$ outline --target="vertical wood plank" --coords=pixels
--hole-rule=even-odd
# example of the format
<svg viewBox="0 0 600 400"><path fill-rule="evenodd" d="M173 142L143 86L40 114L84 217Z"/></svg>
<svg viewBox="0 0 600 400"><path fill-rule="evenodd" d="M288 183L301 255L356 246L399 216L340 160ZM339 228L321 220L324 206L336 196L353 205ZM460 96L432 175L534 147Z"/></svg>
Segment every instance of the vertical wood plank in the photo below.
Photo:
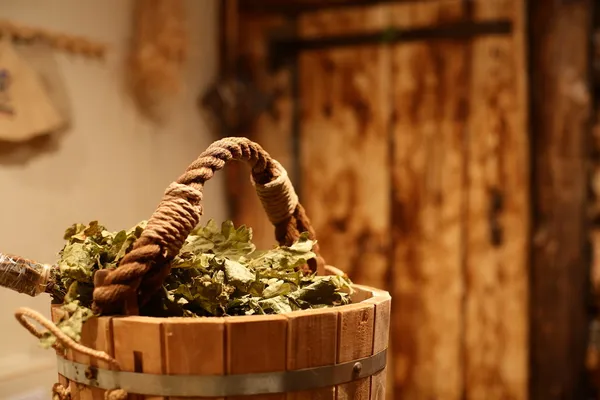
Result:
<svg viewBox="0 0 600 400"><path fill-rule="evenodd" d="M521 118L525 105L521 96L522 88L517 87L514 51L510 38L478 38L473 45L473 57L471 95L472 104L469 125L469 170L467 244L467 276L465 350L466 361L465 382L469 399L525 399L528 379L527 362L528 347L527 270L528 216L528 152L526 127Z"/></svg>
<svg viewBox="0 0 600 400"><path fill-rule="evenodd" d="M374 290L375 297L364 301L375 306L375 315L374 328L373 347L372 354L376 354L388 348L388 354L392 354L389 350L390 320L391 322L391 299L388 293L380 290ZM386 369L376 374L371 377L371 400L384 400L386 397L386 389L387 367Z"/></svg>
<svg viewBox="0 0 600 400"><path fill-rule="evenodd" d="M478 37L472 40L469 123L468 121L468 203L466 250L465 347L465 390L468 398L492 400L508 399L523 400L527 398L528 371L528 255L529 219L529 149L526 116L527 106L523 38L524 32L520 22L524 8L522 1L475 2L472 11L473 19L511 17L514 25L513 34L500 37Z"/></svg>
<svg viewBox="0 0 600 400"><path fill-rule="evenodd" d="M58 323L61 320L63 313L60 309L60 305L52 305L51 308L51 318L54 323ZM58 383L60 383L64 388L68 387L70 381L62 375L58 373ZM69 359L69 356L72 356L72 352L71 350L67 350L65 357L65 358Z"/></svg>
<svg viewBox="0 0 600 400"><path fill-rule="evenodd" d="M341 363L370 356L373 348L375 309L373 304L360 303L345 307L339 312L338 325L338 335L337 362ZM336 400L369 400L370 396L370 378L366 377L346 384L337 385L336 390Z"/></svg>
<svg viewBox="0 0 600 400"><path fill-rule="evenodd" d="M389 140L389 98L390 52L388 47L373 45L348 48L338 48L302 52L299 57L301 122L300 127L300 157L302 200L320 238L320 249L325 260L346 272L356 283L386 288L389 258ZM301 16L298 25L298 35L326 35L340 27L336 14L329 12L312 12ZM344 30L360 30L363 25L384 27L389 17L382 7L363 15L360 8L345 13Z"/></svg>
<svg viewBox="0 0 600 400"><path fill-rule="evenodd" d="M225 356L225 326L223 318L204 318L200 319L170 318L163 323L163 328L165 352L165 372L170 375L187 375L191 374L198 375L222 375L226 373ZM201 399L197 397L169 397L169 400L190 400ZM223 398L210 398L216 400L223 400Z"/></svg>
<svg viewBox="0 0 600 400"><path fill-rule="evenodd" d="M338 314L333 310L310 310L297 313L291 313L287 315L288 321L287 370L292 370L336 364L337 337ZM308 391L296 392L287 394L287 400L335 400L335 386Z"/></svg>
<svg viewBox="0 0 600 400"><path fill-rule="evenodd" d="M124 318L113 318L113 345L115 358L119 363L123 371L136 372L142 372L156 374L165 374L164 356L165 354L164 336L162 330L163 320L159 318L139 317L126 317ZM159 400L165 400L165 397L157 396L143 396L130 394L130 399Z"/></svg>
<svg viewBox="0 0 600 400"><path fill-rule="evenodd" d="M462 296L464 291L463 278L463 218L465 213L464 172L466 165L464 139L467 100L465 90L469 73L466 62L467 48L463 43L455 41L405 43L393 47L393 62L394 119L392 144L393 150L392 228L393 232L393 279L392 296L395 305L392 311L392 320L394 359L395 397L405 399L434 399L457 400L463 398L463 356L461 350L463 334ZM439 8L418 9L422 19L432 24L461 16L461 2L438 3Z"/></svg>
<svg viewBox="0 0 600 400"><path fill-rule="evenodd" d="M287 320L284 316L276 315L261 316L257 315L247 317L243 316L226 318L227 374L257 373L281 371L286 371L287 325ZM286 394L271 394L267 395L242 396L227 397L228 400L286 400Z"/></svg>
<svg viewBox="0 0 600 400"><path fill-rule="evenodd" d="M103 351L114 357L112 330L112 317L105 317L97 318L95 317L90 319L83 324L80 343L97 350ZM105 400L105 390L81 385L76 385L72 390L72 396L81 400ZM103 361L99 361L93 358L73 351L73 360L83 364L96 366L100 368L111 369L110 365Z"/></svg>
<svg viewBox="0 0 600 400"><path fill-rule="evenodd" d="M594 0L577 0L545 3L531 2L530 9L531 98L533 177L533 232L531 278L531 378L530 399L535 400L574 399L585 398L587 384L583 369L587 339L587 323L586 306L589 254L587 250L586 199L588 180L587 162L591 111L590 94L587 89L591 74L590 67L591 20Z"/></svg>

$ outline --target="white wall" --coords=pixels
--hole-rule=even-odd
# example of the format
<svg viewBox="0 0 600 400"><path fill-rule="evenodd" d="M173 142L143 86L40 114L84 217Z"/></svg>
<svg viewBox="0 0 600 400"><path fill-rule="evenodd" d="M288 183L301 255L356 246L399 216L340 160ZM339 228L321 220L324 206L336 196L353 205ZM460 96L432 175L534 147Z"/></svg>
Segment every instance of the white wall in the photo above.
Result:
<svg viewBox="0 0 600 400"><path fill-rule="evenodd" d="M190 162L214 140L196 105L196 98L210 84L216 73L217 47L217 0L186 0L192 51L185 75L187 92L181 97L181 104L166 127L159 128L148 123L139 116L128 98L122 91L123 59L131 30L131 0L1 0L0 13L2 18L72 34L82 35L108 43L111 47L104 63L56 53L68 89L73 115L73 126L60 140L55 150L43 152L21 163L22 150L0 146L0 252L14 253L48 263L52 263L63 244L62 237L65 228L73 223L98 219L110 229L126 228L150 216L167 185L181 173ZM29 391L33 396L25 398L48 399L50 386L56 379L52 352L39 349L36 340L17 324L12 313L19 306L33 307L48 314L49 298L45 296L35 299L0 289L0 399L19 399ZM207 188L205 199L206 218L224 219L225 211L223 204L222 178L217 177Z"/></svg>

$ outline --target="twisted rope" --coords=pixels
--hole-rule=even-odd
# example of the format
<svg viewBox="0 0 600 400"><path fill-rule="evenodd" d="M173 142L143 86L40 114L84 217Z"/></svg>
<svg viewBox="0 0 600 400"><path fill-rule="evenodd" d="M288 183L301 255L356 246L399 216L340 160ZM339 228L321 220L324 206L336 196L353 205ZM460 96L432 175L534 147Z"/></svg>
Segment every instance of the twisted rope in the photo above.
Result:
<svg viewBox="0 0 600 400"><path fill-rule="evenodd" d="M300 204L284 169L275 161L257 144L245 138L236 137L222 139L214 143L194 162L188 167L184 174L168 187L161 202L148 222L147 227L117 268L107 274L102 285L94 288L94 311L99 314L125 313L130 315L137 313L137 308L127 304L136 298L140 305L144 305L160 288L170 271L170 262L178 253L188 235L197 225L203 212L201 203L205 183L213 177L215 172L221 169L230 161L243 161L249 164L252 170L252 179L269 219L275 224L275 237L281 245L290 245L298 238L300 233L307 231L313 239L314 232L304 210ZM323 259L309 260L309 268L314 272Z"/></svg>
<svg viewBox="0 0 600 400"><path fill-rule="evenodd" d="M22 307L15 312L15 317L21 325L27 329L32 334L39 339L45 334L41 331L27 319L32 319L50 331L57 339L53 346L54 350L61 350L61 346L65 349L69 349L91 357L108 363L117 369L120 369L119 362L105 352L93 349L76 342L59 329L55 324L36 311L28 308Z"/></svg>
<svg viewBox="0 0 600 400"><path fill-rule="evenodd" d="M38 339L42 337L44 333L36 328L27 318L34 320L49 330L58 340L52 345L55 350L69 349L91 357L101 361L107 362L118 370L120 370L120 366L116 359L113 358L105 352L93 349L80 344L74 341L58 328L56 325L34 310L26 308L20 308L15 312L15 316L19 323L23 326ZM55 383L52 388L52 400L69 400L72 398L70 385L66 387L59 383ZM105 391L105 400L126 400L128 397L128 393L121 389L114 389Z"/></svg>
<svg viewBox="0 0 600 400"><path fill-rule="evenodd" d="M57 383L53 385L52 390L52 400L69 400L71 399L71 395L70 386L69 386L65 388L62 384L58 383Z"/></svg>
<svg viewBox="0 0 600 400"><path fill-rule="evenodd" d="M121 389L114 389L112 390L107 390L104 395L105 400L127 400L128 398L128 394L125 390Z"/></svg>

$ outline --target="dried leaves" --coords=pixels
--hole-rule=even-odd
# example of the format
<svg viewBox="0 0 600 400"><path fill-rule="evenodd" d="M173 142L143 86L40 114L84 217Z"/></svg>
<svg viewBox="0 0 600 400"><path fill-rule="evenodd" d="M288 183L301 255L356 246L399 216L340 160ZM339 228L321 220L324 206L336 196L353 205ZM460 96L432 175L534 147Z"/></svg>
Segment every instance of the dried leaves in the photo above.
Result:
<svg viewBox="0 0 600 400"><path fill-rule="evenodd" d="M172 264L173 269L165 285L168 301L181 307L183 315L216 316L230 315L269 314L285 312L301 309L347 304L349 301L350 285L349 281L336 277L303 276L297 269L315 256L312 251L313 243L305 233L294 245L287 247L279 247L266 251L257 251L251 241L251 230L243 226L236 229L230 221L224 222L220 228L212 220L206 226L196 229L187 239L179 255ZM318 282L324 290L323 295L311 298L312 302L303 299L302 292L312 284Z"/></svg>
<svg viewBox="0 0 600 400"><path fill-rule="evenodd" d="M257 251L252 241L252 230L244 226L236 228L229 220L219 226L212 220L204 226L199 226L188 237L179 254L172 263L172 270L164 285L159 297L141 310L141 314L153 316L221 316L283 313L301 309L331 307L350 303L350 280L337 276L306 276L298 269L316 255L311 251L314 243L305 233L290 247L281 246L265 251ZM91 309L94 272L99 269L116 267L146 226L144 221L128 231L110 232L95 221L87 225L75 224L66 231L65 236L67 243L60 253L58 283L67 295L63 298L54 298L55 302L64 303L62 308L68 316L58 324L73 339L78 340L82 323L92 315ZM49 346L53 343L53 338L49 336L43 339L44 345Z"/></svg>

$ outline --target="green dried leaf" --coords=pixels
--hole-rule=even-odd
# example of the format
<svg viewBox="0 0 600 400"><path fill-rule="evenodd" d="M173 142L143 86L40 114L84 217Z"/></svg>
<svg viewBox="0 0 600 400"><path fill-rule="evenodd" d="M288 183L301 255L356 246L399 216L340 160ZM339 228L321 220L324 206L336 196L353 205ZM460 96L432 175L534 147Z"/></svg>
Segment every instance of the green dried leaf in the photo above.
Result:
<svg viewBox="0 0 600 400"><path fill-rule="evenodd" d="M81 305L79 301L76 300L65 304L61 308L65 315L57 324L58 328L69 337L75 341L80 342L83 323L93 316L92 310ZM56 341L56 337L50 332L46 332L40 339L40 343L45 348L49 348L53 346Z"/></svg>
<svg viewBox="0 0 600 400"><path fill-rule="evenodd" d="M90 246L87 246L83 243L75 242L65 246L62 252L60 261L58 265L61 275L70 277L70 279L85 282L91 281L93 267L95 263L93 251L90 251Z"/></svg>
<svg viewBox="0 0 600 400"><path fill-rule="evenodd" d="M227 282L234 286L239 290L243 292L248 292L251 286L256 280L256 275L250 270L245 266L236 261L224 259L224 269Z"/></svg>
<svg viewBox="0 0 600 400"><path fill-rule="evenodd" d="M86 226L82 224L78 223L77 224L73 224L71 227L67 228L65 232L63 237L64 239L69 241L73 240L75 236L82 232L86 229Z"/></svg>
<svg viewBox="0 0 600 400"><path fill-rule="evenodd" d="M292 299L300 303L305 302L314 305L334 305L347 304L349 301L348 294L339 290L341 286L340 279L342 277L332 276L328 276L324 277L315 277L313 282L289 294L288 298Z"/></svg>
<svg viewBox="0 0 600 400"><path fill-rule="evenodd" d="M280 270L292 270L307 263L308 260L317 256L311 251L316 242L309 239L307 233L301 235L298 241L289 247L283 246L272 249L267 251L257 252L253 255L249 263L254 268L262 272L261 270Z"/></svg>
<svg viewBox="0 0 600 400"><path fill-rule="evenodd" d="M244 226L242 226L236 229L231 221L227 221L223 222L220 229L213 220L209 220L205 227L198 226L188 237L182 249L182 253L189 253L196 254L209 253L235 260L252 253L256 248L252 242L252 230Z"/></svg>
<svg viewBox="0 0 600 400"><path fill-rule="evenodd" d="M296 289L297 286L279 279L270 279L267 284L268 286L264 289L262 294L263 298L268 299L277 296L284 295L288 294Z"/></svg>
<svg viewBox="0 0 600 400"><path fill-rule="evenodd" d="M309 239L308 234L303 234L298 241L290 246L281 246L265 251L257 251L252 241L252 231L244 226L236 228L230 220L218 226L212 219L204 226L198 226L187 238L180 252L172 262L170 275L166 279L162 293L141 310L143 314L157 317L180 316L195 317L206 316L270 314L285 313L301 309L329 307L350 303L350 280L340 277L304 276L299 268L316 255L312 251L315 242ZM91 316L91 309L93 288L92 277L98 269L116 267L142 233L147 223L143 222L129 230L114 232L108 231L95 220L88 224L75 224L65 231L66 245L60 252L57 293L66 293L63 307L70 316L58 324L70 336L79 341L82 323ZM42 341L46 347L52 345L54 340L47 334Z"/></svg>
<svg viewBox="0 0 600 400"><path fill-rule="evenodd" d="M279 314L283 313L292 312L293 310L291 305L289 299L283 296L279 296L277 297L260 300L258 303L259 305L265 313L272 314Z"/></svg>

